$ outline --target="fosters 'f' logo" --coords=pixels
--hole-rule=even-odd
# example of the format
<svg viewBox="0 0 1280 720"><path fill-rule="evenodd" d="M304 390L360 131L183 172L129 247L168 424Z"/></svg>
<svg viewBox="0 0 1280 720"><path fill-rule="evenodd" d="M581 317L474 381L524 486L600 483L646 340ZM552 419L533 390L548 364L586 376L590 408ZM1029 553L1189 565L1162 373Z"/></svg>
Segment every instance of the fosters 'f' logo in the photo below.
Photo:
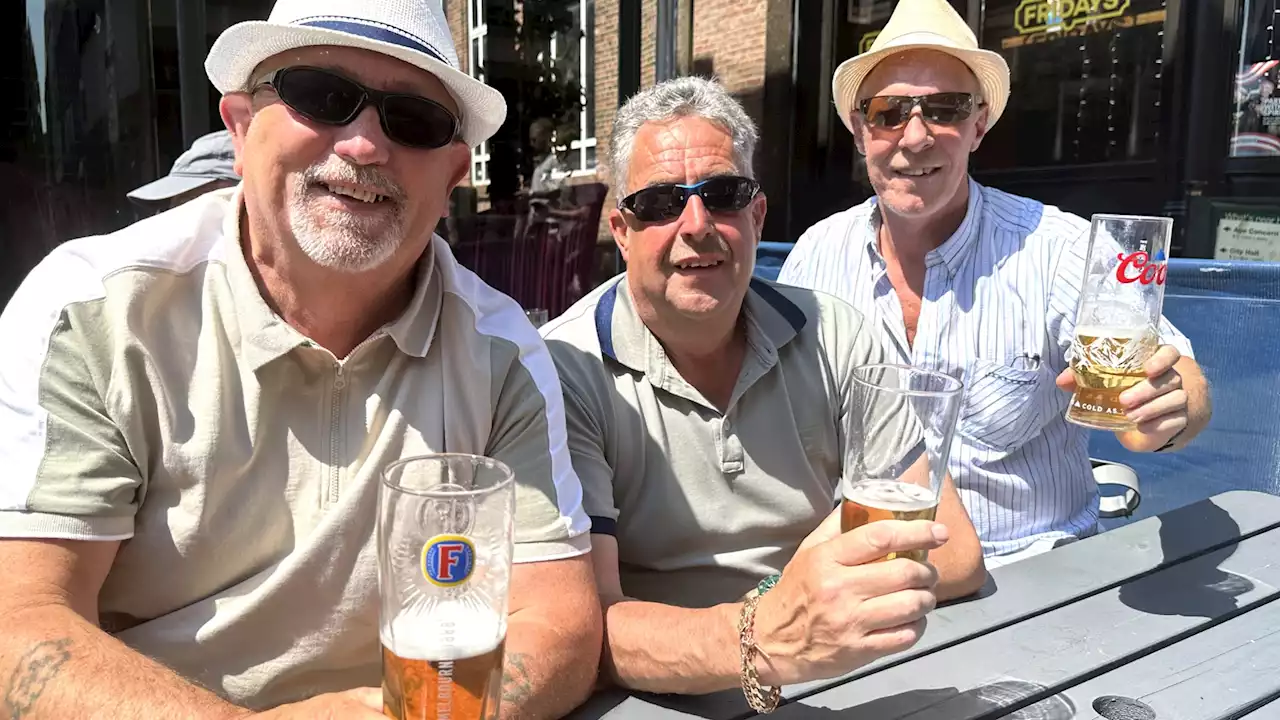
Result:
<svg viewBox="0 0 1280 720"><path fill-rule="evenodd" d="M454 587L466 582L473 572L475 564L475 547L468 538L457 535L440 535L432 538L424 544L421 555L422 574L429 582L442 587Z"/></svg>
<svg viewBox="0 0 1280 720"><path fill-rule="evenodd" d="M1144 285L1164 285L1167 274L1167 258L1162 250L1157 252L1154 258L1150 258L1149 253L1139 251L1128 255L1118 254L1119 263L1115 273L1118 281L1123 284L1138 282Z"/></svg>
<svg viewBox="0 0 1280 720"><path fill-rule="evenodd" d="M1018 34L1028 34L1047 30L1051 28L1057 31L1069 31L1082 24L1118 18L1129 8L1131 0L1021 0L1015 11L1014 26Z"/></svg>

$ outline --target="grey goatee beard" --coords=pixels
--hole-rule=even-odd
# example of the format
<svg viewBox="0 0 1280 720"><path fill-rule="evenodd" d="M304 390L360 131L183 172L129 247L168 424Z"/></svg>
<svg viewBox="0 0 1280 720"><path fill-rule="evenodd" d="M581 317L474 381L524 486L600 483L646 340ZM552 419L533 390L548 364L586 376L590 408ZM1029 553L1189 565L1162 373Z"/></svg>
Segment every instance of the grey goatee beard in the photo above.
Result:
<svg viewBox="0 0 1280 720"><path fill-rule="evenodd" d="M374 269L392 257L404 241L405 232L404 191L375 167L352 164L332 155L329 160L292 175L288 210L290 227L301 250L314 262L323 267L342 272L357 273ZM386 197L377 204L382 207L380 212L368 214L354 214L328 206L318 195L324 191L324 184L353 185L372 190Z"/></svg>

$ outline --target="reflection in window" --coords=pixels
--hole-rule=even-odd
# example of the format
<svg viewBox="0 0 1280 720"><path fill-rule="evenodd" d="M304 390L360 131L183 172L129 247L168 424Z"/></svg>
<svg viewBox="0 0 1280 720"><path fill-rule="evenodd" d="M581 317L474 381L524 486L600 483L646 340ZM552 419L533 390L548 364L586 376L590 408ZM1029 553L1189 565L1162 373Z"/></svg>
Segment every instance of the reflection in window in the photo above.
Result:
<svg viewBox="0 0 1280 720"><path fill-rule="evenodd" d="M1280 3L1275 0L1241 0L1241 39L1237 71L1234 81L1234 97L1232 123L1233 129L1230 151L1231 156L1280 156L1280 98L1275 92L1280 79L1280 60L1277 56L1275 20L1280 13Z"/></svg>
<svg viewBox="0 0 1280 720"><path fill-rule="evenodd" d="M1010 64L1013 91L1005 114L975 157L975 164L982 169L1086 164L1155 158L1158 148L1166 7L1162 0L986 0L983 22L982 46L1001 53Z"/></svg>

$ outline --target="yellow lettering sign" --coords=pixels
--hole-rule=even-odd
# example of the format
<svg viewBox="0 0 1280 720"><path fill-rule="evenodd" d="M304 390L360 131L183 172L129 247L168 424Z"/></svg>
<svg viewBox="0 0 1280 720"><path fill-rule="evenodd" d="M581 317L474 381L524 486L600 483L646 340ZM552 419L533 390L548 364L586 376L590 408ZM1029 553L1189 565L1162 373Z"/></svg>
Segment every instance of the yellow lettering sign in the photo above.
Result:
<svg viewBox="0 0 1280 720"><path fill-rule="evenodd" d="M1014 13L1014 28L1021 36L1041 32L1069 32L1081 26L1119 18L1129 8L1131 0L1021 0Z"/></svg>
<svg viewBox="0 0 1280 720"><path fill-rule="evenodd" d="M879 30L865 33L860 40L858 53L861 54L868 52L880 32Z"/></svg>

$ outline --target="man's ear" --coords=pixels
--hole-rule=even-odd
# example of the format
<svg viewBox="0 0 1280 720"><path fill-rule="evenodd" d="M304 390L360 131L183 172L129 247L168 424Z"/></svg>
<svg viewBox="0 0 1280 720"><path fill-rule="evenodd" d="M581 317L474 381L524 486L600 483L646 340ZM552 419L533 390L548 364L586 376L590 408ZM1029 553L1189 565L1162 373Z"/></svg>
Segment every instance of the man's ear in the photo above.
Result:
<svg viewBox="0 0 1280 720"><path fill-rule="evenodd" d="M989 105L983 104L978 113L975 124L976 133L972 143L970 152L972 153L977 151L986 135L989 125L990 109Z"/></svg>
<svg viewBox="0 0 1280 720"><path fill-rule="evenodd" d="M853 111L850 115L851 124L853 128L851 132L856 149L858 153L864 156L866 155L864 137L865 127L864 120L859 112Z"/></svg>
<svg viewBox="0 0 1280 720"><path fill-rule="evenodd" d="M764 224L767 212L767 198L762 190L753 200L750 206L750 210L756 231L755 241L758 244L761 238Z"/></svg>
<svg viewBox="0 0 1280 720"><path fill-rule="evenodd" d="M450 181L446 192L451 193L469 174L471 167L471 158L470 147L461 141L456 141L445 148L447 152L447 162L453 165L453 171L450 177ZM446 216L449 208L446 204Z"/></svg>
<svg viewBox="0 0 1280 720"><path fill-rule="evenodd" d="M620 252L624 261L628 261L629 241L629 226L626 217L620 209L615 208L610 212L609 219L609 225L611 233Z"/></svg>
<svg viewBox="0 0 1280 720"><path fill-rule="evenodd" d="M243 175L244 149L246 140L253 114L252 99L248 93L238 92L225 95L221 98L219 105L220 114L225 126L229 132L232 140L235 153L234 171L239 175Z"/></svg>

